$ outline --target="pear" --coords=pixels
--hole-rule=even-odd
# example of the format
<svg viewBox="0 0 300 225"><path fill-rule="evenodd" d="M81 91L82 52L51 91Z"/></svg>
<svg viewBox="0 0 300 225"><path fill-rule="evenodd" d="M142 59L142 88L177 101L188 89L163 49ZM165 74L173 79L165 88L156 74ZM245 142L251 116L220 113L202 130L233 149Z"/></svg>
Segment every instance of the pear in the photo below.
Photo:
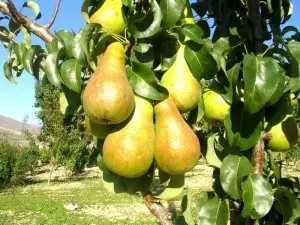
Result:
<svg viewBox="0 0 300 225"><path fill-rule="evenodd" d="M103 30L109 33L118 34L120 34L125 30L126 26L126 21L123 15L122 8L122 0L105 0L105 1L101 7L90 17L90 22L92 23L96 23L101 24Z"/></svg>
<svg viewBox="0 0 300 225"><path fill-rule="evenodd" d="M191 170L197 163L200 156L200 143L196 135L190 127L184 120L177 109L175 104L172 99L168 98L154 106L155 118L155 127L156 135L154 157L155 160L159 169L169 174L176 175L183 174Z"/></svg>
<svg viewBox="0 0 300 225"><path fill-rule="evenodd" d="M179 49L174 63L173 64L162 77L161 81L161 85L167 88L169 92L170 96L174 101L177 107L180 112L186 112L190 111L195 108L198 104L200 100L201 94L201 88L199 82L195 78L191 72L185 60L184 56L184 52L185 46L181 45Z"/></svg>
<svg viewBox="0 0 300 225"><path fill-rule="evenodd" d="M210 125L217 126L222 125L226 115L227 114L229 109L230 109L230 105L226 102L220 94L214 91L210 90L203 94L204 112L204 117L205 121L209 123Z"/></svg>
<svg viewBox="0 0 300 225"><path fill-rule="evenodd" d="M271 150L275 152L285 152L292 148L297 142L299 136L297 124L294 117L291 115L287 115L282 121L277 124L273 126L267 131L266 136L270 139L267 143L267 147Z"/></svg>
<svg viewBox="0 0 300 225"><path fill-rule="evenodd" d="M105 137L109 134L113 127L112 125L99 124L92 121L86 116L85 117L85 123L87 131L94 136L101 139L105 139Z"/></svg>
<svg viewBox="0 0 300 225"><path fill-rule="evenodd" d="M103 147L103 160L108 169L121 176L129 178L133 178L141 176L147 172L153 161L155 135L154 137L153 110L152 103L141 97L135 95L135 109L132 117L112 130L112 131L105 139Z"/></svg>
<svg viewBox="0 0 300 225"><path fill-rule="evenodd" d="M102 57L100 59L96 70L87 85L82 96L83 107L86 114L90 120L100 124L117 124L122 122L128 118L132 112L134 107L134 94L130 86L126 76L125 61L125 53L124 48L120 42L114 42L108 46Z"/></svg>

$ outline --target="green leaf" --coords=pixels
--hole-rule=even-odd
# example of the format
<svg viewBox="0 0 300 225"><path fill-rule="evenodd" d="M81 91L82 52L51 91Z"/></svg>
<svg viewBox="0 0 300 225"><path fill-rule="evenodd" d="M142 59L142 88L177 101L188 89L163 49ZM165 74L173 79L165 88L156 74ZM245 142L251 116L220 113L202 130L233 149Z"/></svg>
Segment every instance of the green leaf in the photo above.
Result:
<svg viewBox="0 0 300 225"><path fill-rule="evenodd" d="M220 199L216 197L213 198L208 200L202 205L202 206L199 211L198 218L199 219L198 224L205 225L227 225L229 216L229 211L228 206L225 201Z"/></svg>
<svg viewBox="0 0 300 225"><path fill-rule="evenodd" d="M210 51L206 45L201 45L197 44L194 42L189 41L186 46L185 49L185 58L191 70L191 71L197 80L199 80L203 78L206 79L212 79L215 75L217 71L217 65Z"/></svg>
<svg viewBox="0 0 300 225"><path fill-rule="evenodd" d="M265 105L271 98L275 92L279 81L279 77L282 69L280 68L275 59L268 57L264 57L252 55L245 55L243 62L244 65L243 70L243 76L245 84L244 100L245 102L245 111L251 114L255 113L261 110Z"/></svg>
<svg viewBox="0 0 300 225"><path fill-rule="evenodd" d="M41 14L39 6L35 1L26 1L23 5L23 7L27 7L31 9L34 13L36 17L35 20L37 20L41 18Z"/></svg>
<svg viewBox="0 0 300 225"><path fill-rule="evenodd" d="M229 49L230 49L229 38L227 38L221 37L223 38L219 38L213 46L213 52L212 54L216 62L217 62L218 68L219 69L221 68L221 64L224 59L223 53Z"/></svg>
<svg viewBox="0 0 300 225"><path fill-rule="evenodd" d="M85 54L83 49L81 45L82 31L82 30L77 34L76 35L74 39L74 43L73 54L74 57L81 65L86 66L87 64Z"/></svg>
<svg viewBox="0 0 300 225"><path fill-rule="evenodd" d="M22 26L20 27L23 34L24 43L26 47L26 48L30 48L32 44L31 41L31 37L30 33L27 29Z"/></svg>
<svg viewBox="0 0 300 225"><path fill-rule="evenodd" d="M294 195L285 187L279 187L276 191L274 195L276 200L274 204L275 209L280 213L283 215L284 220L284 224L296 224L296 220L300 218L300 203L298 198Z"/></svg>
<svg viewBox="0 0 300 225"><path fill-rule="evenodd" d="M296 41L292 40L289 42L288 42L287 46L290 58L291 58L290 71L291 76L294 78L299 78L300 76L300 43Z"/></svg>
<svg viewBox="0 0 300 225"><path fill-rule="evenodd" d="M130 194L134 194L138 192L140 192L145 193L149 191L151 185L153 180L154 170L154 166L152 166L148 171L147 173L142 176L135 178L125 178L125 184L126 192Z"/></svg>
<svg viewBox="0 0 300 225"><path fill-rule="evenodd" d="M16 55L17 61L18 59L19 64L23 64L23 59L24 55L27 50L26 46L24 45L26 44L18 44L14 43L13 46L13 50Z"/></svg>
<svg viewBox="0 0 300 225"><path fill-rule="evenodd" d="M56 37L54 38L53 39L51 43L46 43L46 47L48 51L48 53L52 53L56 52L60 49L59 47L59 43Z"/></svg>
<svg viewBox="0 0 300 225"><path fill-rule="evenodd" d="M18 84L17 83L13 76L12 71L12 61L10 61L12 60L8 61L4 63L4 67L3 68L5 77L12 83L14 84Z"/></svg>
<svg viewBox="0 0 300 225"><path fill-rule="evenodd" d="M190 124L195 124L199 123L202 119L204 115L204 105L202 93L201 92L200 100L197 107L190 112L188 117L187 122Z"/></svg>
<svg viewBox="0 0 300 225"><path fill-rule="evenodd" d="M176 197L181 194L184 188L184 175L171 175L170 180L167 186L163 192L160 195L156 196L155 197L155 198L162 199L171 199Z"/></svg>
<svg viewBox="0 0 300 225"><path fill-rule="evenodd" d="M88 64L91 62L91 56L89 47L89 43L92 38L92 37L95 33L95 32L99 31L98 25L94 24L87 24L82 31L80 41L79 39L80 43L82 49L85 54ZM76 48L76 43L75 46Z"/></svg>
<svg viewBox="0 0 300 225"><path fill-rule="evenodd" d="M283 24L287 21L289 20L293 13L293 7L294 9L292 2L289 0L283 0L282 3L282 7L284 12L284 16L282 21L281 24Z"/></svg>
<svg viewBox="0 0 300 225"><path fill-rule="evenodd" d="M163 100L168 97L168 93L167 89L158 84L156 80L155 76L151 69L150 69L145 65L141 63L136 62L132 62L132 67L128 67L127 70L127 77L130 84L135 92L140 95L147 98L154 100Z"/></svg>
<svg viewBox="0 0 300 225"><path fill-rule="evenodd" d="M131 61L135 61L138 62L143 63L149 67L150 68L152 68L154 60L153 46L151 44L145 43L137 43L132 47L131 54Z"/></svg>
<svg viewBox="0 0 300 225"><path fill-rule="evenodd" d="M251 173L252 169L252 165L246 157L242 156L242 157L234 155L229 155L223 159L222 165L220 169L220 178L222 187L225 192L234 199L240 199L242 195L241 186L242 178L249 175Z"/></svg>
<svg viewBox="0 0 300 225"><path fill-rule="evenodd" d="M162 11L162 14L165 27L168 29L172 28L177 22L180 18L181 15L183 11L186 6L186 0L161 0L160 3L160 7Z"/></svg>
<svg viewBox="0 0 300 225"><path fill-rule="evenodd" d="M194 225L195 223L193 219L193 216L191 210L191 205L192 195L189 191L182 199L181 206L183 213L184 214L182 214L184 218L187 225Z"/></svg>
<svg viewBox="0 0 300 225"><path fill-rule="evenodd" d="M262 176L260 175L254 174L250 176L246 179L246 180L242 182L242 196L244 204L244 207L242 212L242 216L245 217L249 217L249 216L253 219L259 219L265 216L270 210L273 204L274 199L273 194L272 188L269 182Z"/></svg>
<svg viewBox="0 0 300 225"><path fill-rule="evenodd" d="M70 59L65 61L64 61L61 66L60 71L61 77L64 84L70 89L78 93L80 93L82 88L81 71L82 67L80 63L79 63L74 59Z"/></svg>
<svg viewBox="0 0 300 225"><path fill-rule="evenodd" d="M243 151L247 150L255 145L259 139L262 131L263 130L262 115L261 113L250 114L246 113L243 105L240 101L238 104L232 105L229 113L225 117L224 124L227 132L228 138L229 143L232 148L236 147Z"/></svg>
<svg viewBox="0 0 300 225"><path fill-rule="evenodd" d="M103 53L105 50L107 45L107 41L109 40L110 35L107 33L102 33L99 38L95 38L95 40L92 39L96 44L94 48L90 51L92 62L93 60L96 64L98 63L98 59L102 52Z"/></svg>
<svg viewBox="0 0 300 225"><path fill-rule="evenodd" d="M23 64L25 69L28 73L32 75L34 74L33 69L33 64L34 58L36 54L40 49L41 51L41 47L38 45L34 45L26 51L23 58Z"/></svg>
<svg viewBox="0 0 300 225"><path fill-rule="evenodd" d="M61 86L61 80L60 73L58 65L58 62L63 52L64 51L58 51L56 52L51 53L46 57L45 64L45 72L47 77L51 84L52 84L55 86L60 88Z"/></svg>
<svg viewBox="0 0 300 225"><path fill-rule="evenodd" d="M103 185L109 192L114 193L121 193L126 192L125 183L125 178L122 177L110 171L108 172L110 173L103 173L102 179L103 183Z"/></svg>
<svg viewBox="0 0 300 225"><path fill-rule="evenodd" d="M229 82L229 86L224 85L224 86L226 93L225 95L224 93L224 99L231 104L233 103L236 90L236 86L239 76L240 71L241 63L237 63L227 71L226 75Z"/></svg>
<svg viewBox="0 0 300 225"><path fill-rule="evenodd" d="M207 140L207 149L206 153L205 158L208 164L216 167L219 168L221 167L222 163L219 158L216 154L215 149L215 142L216 134L212 134Z"/></svg>
<svg viewBox="0 0 300 225"><path fill-rule="evenodd" d="M184 26L183 24L182 31L183 33L192 40L199 44L203 44L203 40L202 40L204 36L204 33L198 25L194 24L185 24Z"/></svg>
<svg viewBox="0 0 300 225"><path fill-rule="evenodd" d="M84 19L87 23L90 23L89 16L89 12L88 14L90 4L90 0L84 0L81 7L81 14Z"/></svg>
<svg viewBox="0 0 300 225"><path fill-rule="evenodd" d="M156 0L151 0L151 7L149 11L141 18L138 18L134 20L129 23L129 29L136 39L137 38L147 38L152 36L159 32L161 30L161 26L162 16L161 10Z"/></svg>
<svg viewBox="0 0 300 225"><path fill-rule="evenodd" d="M285 78L283 70L282 73L278 78L278 82L276 88L276 90L270 99L266 104L266 106L270 106L275 104L281 97L284 93L285 89Z"/></svg>
<svg viewBox="0 0 300 225"><path fill-rule="evenodd" d="M73 58L74 39L74 34L72 32L64 30L62 30L55 33L55 34L58 40L60 41L64 48L68 59Z"/></svg>

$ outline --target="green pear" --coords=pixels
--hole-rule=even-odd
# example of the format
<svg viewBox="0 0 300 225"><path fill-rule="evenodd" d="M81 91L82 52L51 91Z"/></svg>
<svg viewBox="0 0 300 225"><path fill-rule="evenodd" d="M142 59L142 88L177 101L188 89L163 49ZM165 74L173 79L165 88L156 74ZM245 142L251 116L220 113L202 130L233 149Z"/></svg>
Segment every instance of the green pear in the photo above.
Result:
<svg viewBox="0 0 300 225"><path fill-rule="evenodd" d="M89 119L100 124L117 124L122 122L128 118L134 109L134 94L130 86L126 76L125 61L125 50L121 43L115 42L108 46L102 57L100 59L96 70L87 84L82 97L82 101L84 110Z"/></svg>
<svg viewBox="0 0 300 225"><path fill-rule="evenodd" d="M135 108L132 117L123 123L114 128L110 134L105 139L103 147L103 160L108 169L121 176L129 178L133 178L141 176L147 172L153 161L155 135L154 137L153 111L153 107L151 102L141 97L135 96Z"/></svg>
<svg viewBox="0 0 300 225"><path fill-rule="evenodd" d="M226 115L230 109L230 105L226 102L220 94L214 91L210 90L203 94L204 112L204 117L205 121L209 123L210 125L217 126L222 125Z"/></svg>
<svg viewBox="0 0 300 225"><path fill-rule="evenodd" d="M92 121L86 116L85 117L85 125L88 132L94 136L101 139L105 139L108 134L109 134L113 127L112 125L100 124L96 123Z"/></svg>
<svg viewBox="0 0 300 225"><path fill-rule="evenodd" d="M267 147L273 151L276 152L285 152L292 148L297 142L299 136L297 124L294 117L291 115L287 115L282 121L268 129L266 135L268 138Z"/></svg>
<svg viewBox="0 0 300 225"><path fill-rule="evenodd" d="M162 77L161 81L161 85L167 88L169 92L170 96L173 100L175 102L176 106L180 112L186 112L190 111L195 108L198 104L200 100L201 94L201 88L199 82L195 78L191 72L187 63L184 57L184 52L185 46L181 45L179 49L174 63L173 64Z"/></svg>
<svg viewBox="0 0 300 225"><path fill-rule="evenodd" d="M92 23L96 23L101 24L103 30L109 33L118 34L120 34L125 30L126 26L126 21L123 15L122 8L122 0L105 0L105 1L101 7L90 17L90 22Z"/></svg>
<svg viewBox="0 0 300 225"><path fill-rule="evenodd" d="M197 163L200 156L200 143L196 135L180 114L175 104L172 99L168 98L154 106L155 118L155 129L156 133L155 144L154 158L157 164L158 168L165 172L169 174L176 175L183 174L191 170Z"/></svg>

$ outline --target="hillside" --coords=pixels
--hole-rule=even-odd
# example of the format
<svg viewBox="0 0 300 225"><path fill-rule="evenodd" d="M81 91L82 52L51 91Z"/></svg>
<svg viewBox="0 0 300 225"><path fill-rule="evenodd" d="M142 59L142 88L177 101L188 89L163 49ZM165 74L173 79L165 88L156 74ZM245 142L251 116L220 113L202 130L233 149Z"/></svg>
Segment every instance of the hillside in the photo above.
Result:
<svg viewBox="0 0 300 225"><path fill-rule="evenodd" d="M35 134L39 132L39 127L36 125L24 124L23 122L7 117L0 115L0 133L5 134L5 138L6 138L11 142L21 145L25 145L28 143L27 142L22 132L23 127L32 133L36 133Z"/></svg>

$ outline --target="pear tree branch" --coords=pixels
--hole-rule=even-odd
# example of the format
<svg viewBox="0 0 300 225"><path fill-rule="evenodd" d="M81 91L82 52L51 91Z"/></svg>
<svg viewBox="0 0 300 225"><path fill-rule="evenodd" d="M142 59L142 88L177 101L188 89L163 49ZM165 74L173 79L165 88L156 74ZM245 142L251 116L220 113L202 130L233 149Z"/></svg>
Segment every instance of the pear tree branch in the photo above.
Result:
<svg viewBox="0 0 300 225"><path fill-rule="evenodd" d="M57 16L59 9L61 1L62 0L57 0L56 4L55 9L51 18L48 24L44 26L45 28L45 29L49 30L53 24Z"/></svg>
<svg viewBox="0 0 300 225"><path fill-rule="evenodd" d="M172 225L172 213L161 204L162 203L156 202L154 201L150 193L146 193L144 196L144 200L146 205L149 210L157 219L161 225Z"/></svg>
<svg viewBox="0 0 300 225"><path fill-rule="evenodd" d="M40 38L44 41L49 43L53 40L54 36L53 34L49 32L46 28L35 22L31 19L28 17L24 15L17 9L16 8L12 0L7 0L7 3L1 0L0 1L0 12L7 16L15 23L21 25L26 28L26 29Z"/></svg>

